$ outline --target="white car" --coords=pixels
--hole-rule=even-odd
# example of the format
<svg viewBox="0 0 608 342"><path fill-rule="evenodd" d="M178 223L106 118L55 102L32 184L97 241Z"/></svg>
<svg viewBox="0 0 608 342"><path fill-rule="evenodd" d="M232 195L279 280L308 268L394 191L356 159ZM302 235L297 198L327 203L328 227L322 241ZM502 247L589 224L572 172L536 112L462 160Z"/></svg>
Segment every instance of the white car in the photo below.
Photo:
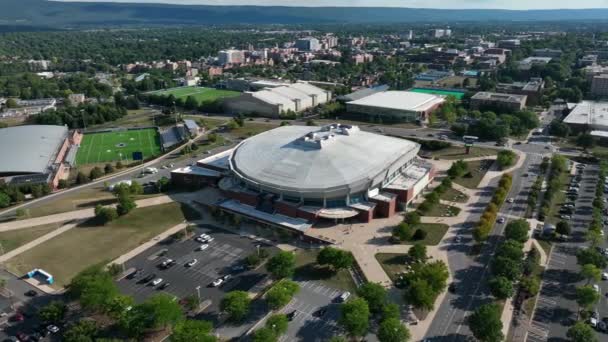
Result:
<svg viewBox="0 0 608 342"><path fill-rule="evenodd" d="M600 288L596 283L595 285L594 283L593 288L596 292L600 293Z"/></svg>
<svg viewBox="0 0 608 342"><path fill-rule="evenodd" d="M199 246L197 250L201 251L205 250L210 246L207 244L203 244Z"/></svg>
<svg viewBox="0 0 608 342"><path fill-rule="evenodd" d="M48 327L47 325L47 330L52 333L56 333L59 332L60 329L55 325L49 325Z"/></svg>
<svg viewBox="0 0 608 342"><path fill-rule="evenodd" d="M603 281L604 280L608 280L608 274L607 272L603 272L601 277Z"/></svg>
<svg viewBox="0 0 608 342"><path fill-rule="evenodd" d="M153 280L151 284L154 286L158 285L164 280L161 278L157 278Z"/></svg>
<svg viewBox="0 0 608 342"><path fill-rule="evenodd" d="M598 322L599 321L595 318L590 318L589 321L589 325L590 323L591 327L595 328L597 326Z"/></svg>
<svg viewBox="0 0 608 342"><path fill-rule="evenodd" d="M219 278L215 280L210 284L214 287L218 287L224 283L224 279L223 278Z"/></svg>
<svg viewBox="0 0 608 342"><path fill-rule="evenodd" d="M197 259L192 259L192 260L186 263L185 266L187 267L191 267L197 264Z"/></svg>
<svg viewBox="0 0 608 342"><path fill-rule="evenodd" d="M498 223L502 224L505 223L506 219L504 217L501 217L498 219Z"/></svg>
<svg viewBox="0 0 608 342"><path fill-rule="evenodd" d="M351 295L351 293L347 291L345 292L344 292L338 297L338 301L341 302L346 302Z"/></svg>
<svg viewBox="0 0 608 342"><path fill-rule="evenodd" d="M509 203L514 203L514 198L510 198L506 201Z"/></svg>

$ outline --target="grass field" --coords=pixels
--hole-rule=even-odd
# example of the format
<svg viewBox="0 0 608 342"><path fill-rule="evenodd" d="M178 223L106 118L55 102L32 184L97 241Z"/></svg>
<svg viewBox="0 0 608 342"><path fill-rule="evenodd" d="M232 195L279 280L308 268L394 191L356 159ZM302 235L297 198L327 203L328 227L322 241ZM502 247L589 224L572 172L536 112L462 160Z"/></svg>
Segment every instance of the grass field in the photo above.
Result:
<svg viewBox="0 0 608 342"><path fill-rule="evenodd" d="M407 265L409 261L407 254L403 253L379 253L375 255L376 260L378 261L385 272L392 281L395 281L398 275L407 271Z"/></svg>
<svg viewBox="0 0 608 342"><path fill-rule="evenodd" d="M357 287L350 274L347 270L341 270L337 272L332 271L325 267L318 266L316 261L318 250L299 250L296 254L296 266L295 277L299 279L319 281L327 286L337 289L347 290L354 294Z"/></svg>
<svg viewBox="0 0 608 342"><path fill-rule="evenodd" d="M422 93L436 95L454 96L457 100L461 100L464 96L465 92L452 91L446 90L435 89L425 88L413 88L408 91L419 93Z"/></svg>
<svg viewBox="0 0 608 342"><path fill-rule="evenodd" d="M85 268L95 264L108 262L127 252L186 219L197 219L194 211L188 207L183 207L177 203L170 203L161 205L135 209L130 213L104 226L100 226L93 223L87 222L53 238L44 243L9 260L6 265L8 269L16 274L24 274L33 268L40 267L54 275L56 282L54 287L62 287L69 283L74 276Z"/></svg>
<svg viewBox="0 0 608 342"><path fill-rule="evenodd" d="M467 162L468 166L468 170L470 174L470 177L465 176L456 178L452 181L458 184L470 189L476 189L479 184L481 180L484 176L493 163L493 160L478 160Z"/></svg>
<svg viewBox="0 0 608 342"><path fill-rule="evenodd" d="M222 98L238 96L240 92L228 90L224 90L211 88L201 87L181 87L177 88L174 88L152 92L149 94L167 95L171 95L171 94L177 98L181 98L185 100L188 96L192 96L200 103L204 102L211 101Z"/></svg>
<svg viewBox="0 0 608 342"><path fill-rule="evenodd" d="M460 191L453 188L448 188L440 197L441 200L452 201L450 202L466 203L468 200L468 196Z"/></svg>
<svg viewBox="0 0 608 342"><path fill-rule="evenodd" d="M80 165L93 163L110 162L121 160L126 163L132 159L132 153L138 151L143 152L144 159L158 155L161 151L159 133L153 128L147 129L109 132L91 133L85 134L82 141L76 157L76 163Z"/></svg>
<svg viewBox="0 0 608 342"><path fill-rule="evenodd" d="M470 148L470 153L466 154L465 147L461 146L453 146L446 148L431 152L431 157L436 158L450 160L473 158L480 157L493 156L497 155L499 150L491 148L483 147L474 147L476 146Z"/></svg>
<svg viewBox="0 0 608 342"><path fill-rule="evenodd" d="M50 224L37 226L29 228L20 229L2 232L0 234L0 243L2 244L3 252L6 253L34 240L60 227L61 225L57 223Z"/></svg>

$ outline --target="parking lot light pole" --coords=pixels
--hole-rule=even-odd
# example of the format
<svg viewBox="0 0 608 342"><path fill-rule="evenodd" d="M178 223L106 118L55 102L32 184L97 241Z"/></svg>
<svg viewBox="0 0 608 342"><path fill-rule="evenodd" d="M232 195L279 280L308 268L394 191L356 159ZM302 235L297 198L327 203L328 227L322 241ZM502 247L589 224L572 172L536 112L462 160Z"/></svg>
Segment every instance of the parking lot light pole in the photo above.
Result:
<svg viewBox="0 0 608 342"><path fill-rule="evenodd" d="M200 304L201 300L200 291L200 287L201 287L200 285L196 287L198 299L198 303Z"/></svg>

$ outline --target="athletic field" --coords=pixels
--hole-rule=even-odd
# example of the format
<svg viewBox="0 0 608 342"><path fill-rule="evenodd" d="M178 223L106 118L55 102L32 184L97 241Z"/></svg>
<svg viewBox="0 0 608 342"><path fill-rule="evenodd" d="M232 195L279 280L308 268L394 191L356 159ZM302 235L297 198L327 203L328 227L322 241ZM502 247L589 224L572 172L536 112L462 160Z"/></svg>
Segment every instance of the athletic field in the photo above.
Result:
<svg viewBox="0 0 608 342"><path fill-rule="evenodd" d="M238 96L240 92L228 90L215 89L215 88L198 87L192 86L194 87L184 87L172 88L158 91L150 92L150 94L168 95L172 94L177 98L181 98L184 100L189 96L194 96L195 99L200 103L208 101L213 101L217 99L222 98Z"/></svg>
<svg viewBox="0 0 608 342"><path fill-rule="evenodd" d="M453 91L443 90L434 89L422 88L413 88L408 91L419 93L423 93L437 95L443 95L447 96L449 95L454 96L457 100L461 100L462 98L465 94L464 92Z"/></svg>
<svg viewBox="0 0 608 342"><path fill-rule="evenodd" d="M160 138L157 130L153 128L148 129L116 131L114 132L85 133L76 157L76 164L80 165L96 163L113 162L121 160L127 162L132 160L132 153L138 151L143 152L144 159L161 154L160 142Z"/></svg>

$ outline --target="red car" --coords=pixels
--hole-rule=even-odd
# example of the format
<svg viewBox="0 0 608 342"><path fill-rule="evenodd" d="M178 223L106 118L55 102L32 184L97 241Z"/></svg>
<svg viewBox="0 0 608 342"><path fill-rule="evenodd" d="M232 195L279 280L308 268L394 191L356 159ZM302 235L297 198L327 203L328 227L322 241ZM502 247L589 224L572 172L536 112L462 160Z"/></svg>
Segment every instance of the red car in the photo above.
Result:
<svg viewBox="0 0 608 342"><path fill-rule="evenodd" d="M25 318L23 314L21 313L17 313L11 317L11 321L15 322L19 322L24 321Z"/></svg>

